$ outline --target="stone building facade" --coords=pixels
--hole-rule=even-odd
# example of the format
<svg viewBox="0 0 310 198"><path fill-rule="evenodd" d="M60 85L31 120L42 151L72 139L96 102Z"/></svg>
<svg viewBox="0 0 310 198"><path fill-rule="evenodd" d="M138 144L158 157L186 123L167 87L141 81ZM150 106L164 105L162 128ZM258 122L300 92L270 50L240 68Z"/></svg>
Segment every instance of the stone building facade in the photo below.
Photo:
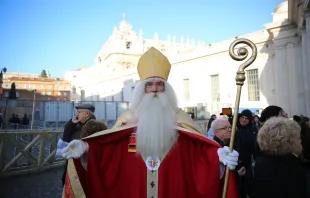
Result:
<svg viewBox="0 0 310 198"><path fill-rule="evenodd" d="M159 40L156 32L153 39L144 39L142 31L135 32L129 23L124 18L118 27L114 29L112 34L95 57L94 65L89 67L85 66L74 71L68 71L65 78L72 84L71 100L126 101L130 101L135 82L139 79L136 68L138 59L149 47L153 46L163 52L168 58L172 65L169 81L175 89L179 100L179 106L183 108L202 108L207 112L207 116L213 113L220 113L222 107L234 107L234 103L236 94L235 75L240 63L231 59L228 52L229 46L237 38L232 38L218 43L208 44L194 41L188 38L169 36L166 41ZM291 116L295 114L301 114L310 116L310 56L306 56L310 51L310 24L309 1L289 0L278 5L274 10L272 22L265 24L262 30L237 37L250 39L257 46L258 54L256 61L246 69L246 81L243 87L240 105L241 109L248 108L258 112L265 107L272 104L281 106Z"/></svg>

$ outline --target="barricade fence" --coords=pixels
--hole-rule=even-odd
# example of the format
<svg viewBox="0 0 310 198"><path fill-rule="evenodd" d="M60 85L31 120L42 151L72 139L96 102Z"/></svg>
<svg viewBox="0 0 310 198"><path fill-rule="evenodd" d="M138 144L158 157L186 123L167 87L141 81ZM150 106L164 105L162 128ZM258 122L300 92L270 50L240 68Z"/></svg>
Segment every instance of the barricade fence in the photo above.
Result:
<svg viewBox="0 0 310 198"><path fill-rule="evenodd" d="M56 157L57 142L63 136L63 131L37 130L8 130L4 131L0 131L0 177L7 177L17 175L27 174L32 173L38 173L50 169L60 167L64 165L65 160L60 157ZM197 128L204 134L206 134L206 129L207 121L195 121Z"/></svg>
<svg viewBox="0 0 310 198"><path fill-rule="evenodd" d="M20 130L39 129L61 129L69 119L70 119L75 115L76 111L75 107L83 103L93 104L96 108L95 113L97 120L104 121L111 127L115 122L118 116L122 113L127 110L129 106L129 102L107 101L83 101L79 102L63 101L43 101L23 100L19 99L17 100L0 100L0 110L3 122L1 123L1 129L5 130L16 129ZM232 104L215 102L211 103L200 103L195 107L189 108L194 110L196 120L206 120L213 114L219 114L223 107L230 107ZM23 122L24 115L27 115L28 122ZM13 119L13 113L16 118ZM32 117L34 118L32 124Z"/></svg>
<svg viewBox="0 0 310 198"><path fill-rule="evenodd" d="M5 177L9 176L25 174L30 173L36 173L41 172L48 169L64 166L64 159L60 157L56 157L57 142L62 135L62 132L58 131L30 131L25 130L21 131L6 131L0 132L0 177Z"/></svg>
<svg viewBox="0 0 310 198"><path fill-rule="evenodd" d="M67 121L75 115L76 111L75 107L83 103L93 104L96 108L95 113L97 120L105 121L110 127L113 126L118 116L128 109L130 103L126 102L88 101L77 102L63 101L42 101L22 100L0 100L0 110L3 119L2 128L0 132L0 176L3 177L33 172L37 173L51 168L63 166L64 162L63 158L56 158L56 149L58 140L62 137L63 127ZM206 134L206 127L208 122L205 118L215 111L220 111L221 106L227 106L227 104L208 104L198 106L195 110L196 118L195 122L198 129L204 134ZM18 115L20 122L16 123L11 122L12 114ZM21 120L26 113L29 120L29 124L23 124ZM33 130L29 130L31 123L33 108L34 106L33 123Z"/></svg>
<svg viewBox="0 0 310 198"><path fill-rule="evenodd" d="M94 114L98 120L105 121L111 127L115 122L118 116L122 113L128 109L128 102L123 102L91 101L72 102L70 101L42 101L22 100L0 100L0 111L2 114L2 119L3 121L1 127L3 130L16 129L20 130L39 129L59 129L63 128L64 124L69 120L75 115L76 111L75 107L83 103L93 104L96 109ZM28 122L23 122L24 115L27 115ZM32 117L34 118L32 125Z"/></svg>

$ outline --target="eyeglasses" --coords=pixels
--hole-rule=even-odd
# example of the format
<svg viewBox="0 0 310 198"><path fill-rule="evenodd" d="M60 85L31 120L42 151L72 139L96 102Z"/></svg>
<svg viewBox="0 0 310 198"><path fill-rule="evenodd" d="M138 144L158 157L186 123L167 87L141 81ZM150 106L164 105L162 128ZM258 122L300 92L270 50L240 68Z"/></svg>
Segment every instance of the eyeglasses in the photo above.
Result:
<svg viewBox="0 0 310 198"><path fill-rule="evenodd" d="M219 130L225 130L232 129L232 127L231 126L227 126L222 128L216 129Z"/></svg>
<svg viewBox="0 0 310 198"><path fill-rule="evenodd" d="M154 87L152 86L159 87L164 87L164 85L165 87L164 82L147 82L145 85L146 89L148 87Z"/></svg>

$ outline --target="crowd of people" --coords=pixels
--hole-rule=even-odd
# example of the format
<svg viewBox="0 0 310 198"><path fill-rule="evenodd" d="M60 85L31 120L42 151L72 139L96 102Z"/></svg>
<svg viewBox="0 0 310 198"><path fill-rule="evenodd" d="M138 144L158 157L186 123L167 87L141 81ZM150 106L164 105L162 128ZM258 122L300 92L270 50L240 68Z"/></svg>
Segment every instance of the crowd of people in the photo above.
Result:
<svg viewBox="0 0 310 198"><path fill-rule="evenodd" d="M310 142L310 123L308 117L294 115L293 118L288 118L287 113L280 107L272 105L265 108L262 112L260 117L249 110L243 110L238 116L234 147L239 153L238 165L235 171L238 182L239 198L280 197L309 197L310 187L310 170L309 157L310 152L309 148ZM230 141L231 135L232 115L221 115L218 117L213 114L209 121L207 128L208 133L207 136L223 146L228 146Z"/></svg>

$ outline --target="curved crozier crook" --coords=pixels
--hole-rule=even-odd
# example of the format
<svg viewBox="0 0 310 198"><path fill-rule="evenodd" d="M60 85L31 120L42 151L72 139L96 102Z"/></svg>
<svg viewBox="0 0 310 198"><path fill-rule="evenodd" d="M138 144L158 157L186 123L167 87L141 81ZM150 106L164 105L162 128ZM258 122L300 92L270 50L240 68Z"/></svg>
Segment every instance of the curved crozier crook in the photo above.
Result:
<svg viewBox="0 0 310 198"><path fill-rule="evenodd" d="M257 49L254 43L251 41L250 40L241 38L236 40L232 43L231 44L229 48L229 53L232 59L236 60L237 61L242 61L246 59L248 55L248 50L244 47L240 47L237 52L238 53L236 56L235 51L235 47L239 44L244 44L250 47L252 51L252 54L250 58L239 67L238 71L244 71L244 69L245 69L254 62L257 56Z"/></svg>
<svg viewBox="0 0 310 198"><path fill-rule="evenodd" d="M246 59L248 55L248 51L245 47L241 47L237 50L238 56L234 53L236 45L240 44L244 44L248 46L252 49L252 54L250 58L240 66L237 72L236 78L237 92L235 104L234 112L239 112L239 110L240 100L242 87L246 78L245 77L245 69L254 62L257 56L257 49L254 43L251 41L247 39L241 39L243 38L235 40L230 46L229 49L229 53L232 58L233 59L237 61L242 61ZM236 130L236 128L238 116L234 116L233 119L231 136L229 148L232 152L233 149ZM222 198L226 198L227 192L228 183L229 175L229 170L227 167L225 175L223 192L222 194Z"/></svg>
<svg viewBox="0 0 310 198"><path fill-rule="evenodd" d="M247 39L241 38L236 40L230 45L229 49L229 53L232 59L236 60L237 61L241 61L245 60L248 56L248 51L244 46L239 48L237 51L238 54L236 56L235 51L235 47L239 44L244 44L250 47L252 51L252 55L251 56L247 61L240 65L239 70L238 68L236 79L236 84L239 85L243 85L245 80L245 69L254 62L257 56L257 49L254 43Z"/></svg>

